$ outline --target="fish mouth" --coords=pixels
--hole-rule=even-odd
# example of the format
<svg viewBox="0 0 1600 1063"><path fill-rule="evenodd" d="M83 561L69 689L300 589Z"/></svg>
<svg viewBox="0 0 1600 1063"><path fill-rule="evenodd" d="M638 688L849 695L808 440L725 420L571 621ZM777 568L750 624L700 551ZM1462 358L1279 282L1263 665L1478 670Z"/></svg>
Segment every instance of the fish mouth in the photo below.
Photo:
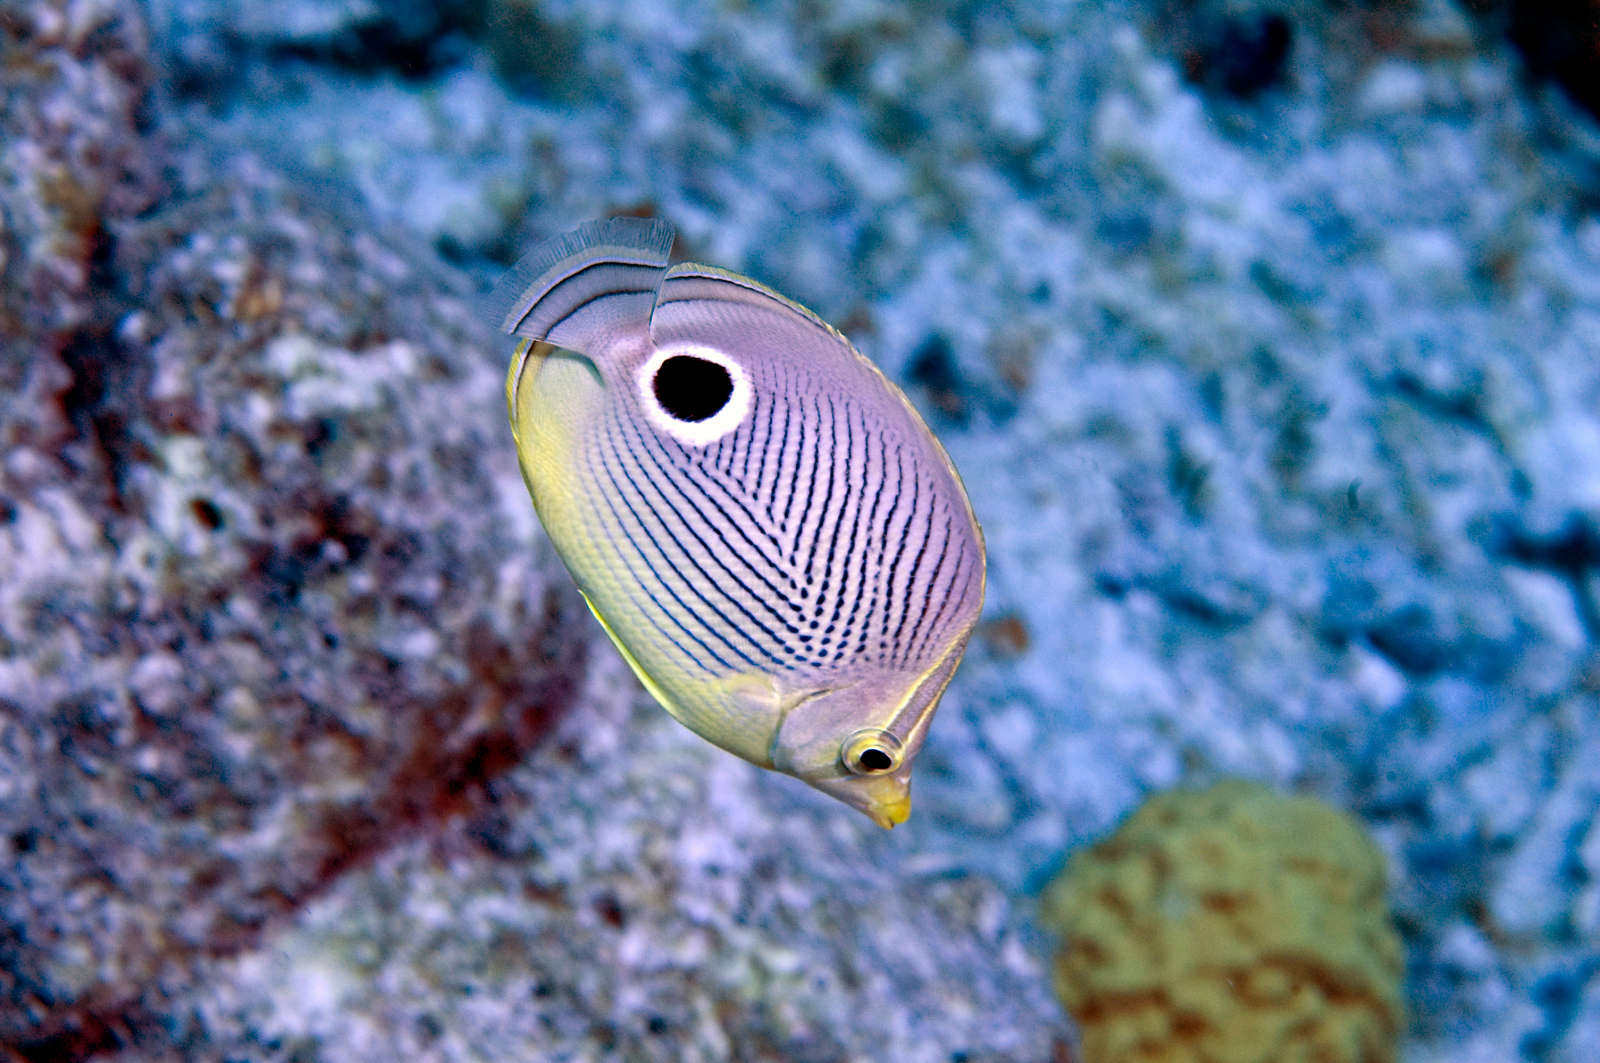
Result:
<svg viewBox="0 0 1600 1063"><path fill-rule="evenodd" d="M888 801L875 802L862 809L878 826L889 829L908 820L911 812L911 802L908 786L902 787L897 797Z"/></svg>
<svg viewBox="0 0 1600 1063"><path fill-rule="evenodd" d="M908 820L911 812L908 765L906 770L895 774L870 777L855 776L813 781L812 785L863 813L881 828L889 829Z"/></svg>

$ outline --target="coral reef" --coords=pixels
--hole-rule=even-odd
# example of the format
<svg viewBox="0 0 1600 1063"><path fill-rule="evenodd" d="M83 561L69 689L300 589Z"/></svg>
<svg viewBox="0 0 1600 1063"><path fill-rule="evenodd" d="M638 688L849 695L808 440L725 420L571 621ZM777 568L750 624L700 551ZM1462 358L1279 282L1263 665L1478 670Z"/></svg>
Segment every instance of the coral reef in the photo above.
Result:
<svg viewBox="0 0 1600 1063"><path fill-rule="evenodd" d="M525 755L571 698L591 634L579 596L539 551L498 407L500 343L471 317L465 290L414 254L290 197L280 182L247 164L221 171L192 158L155 197L148 177L177 161L140 130L147 72L137 7L112 4L36 4L12 15L5 117L7 257L0 546L0 905L0 1042L89 1047L154 984L176 989L193 959L240 947L394 836L480 801L485 784Z"/></svg>
<svg viewBox="0 0 1600 1063"><path fill-rule="evenodd" d="M1301 1059L1330 1063L1385 1063L1394 1059L1402 1015L1402 949L1387 912L1383 856L1359 825L1348 816L1309 798L1283 796L1256 784L1229 779L1202 791L1173 791L1151 797L1107 839L1073 855L1044 898L1044 917L1064 938L1055 966L1057 991L1080 1025L1086 1063L1285 1063Z"/></svg>
<svg viewBox="0 0 1600 1063"><path fill-rule="evenodd" d="M875 1038L910 1056L1047 1057L1060 1025L993 943L1027 938L1005 899L1038 889L1057 854L1098 840L1148 792L1229 773L1312 793L1360 816L1387 859L1408 965L1407 1063L1480 1059L1589 1063L1600 1040L1600 284L1596 126L1540 73L1584 96L1561 33L1574 4L1518 2L1481 17L1453 0L1355 4L1124 0L816 0L714 5L678 0L17 1L0 5L3 414L7 577L0 685L2 1026L40 1060L100 1045L256 1057L360 1056L363 1037L442 1058L514 1023L471 998L514 1000L519 983L456 977L481 960L432 908L389 907L380 889L506 909L510 923L654 966L598 1014L578 970L545 968L547 1043L575 1055L623 1055L650 1039L649 1004L682 1040L690 1011L775 1053L865 1054ZM804 813L793 848L661 798L633 834L596 806L652 779L697 799L714 764L676 749L625 692L554 698L529 721L517 709L614 663L541 551L500 435L499 342L471 320L470 289L536 239L612 211L657 212L680 227L681 253L757 276L837 321L920 404L964 474L991 553L989 613L921 755L914 822L887 847L849 834L793 793L732 774L761 824ZM839 904L905 920L945 873L1001 931L972 939L955 922L918 924L928 978L893 985L845 1032L817 1041L717 973L783 950L840 973L849 959L825 941ZM781 910L655 889L660 840L690 825L774 859ZM545 847L538 878L489 868L504 820L616 856L616 872ZM326 971L370 971L432 988L401 1009L341 991L339 1012L297 1007ZM342 912L395 936L374 968L311 947ZM717 947L667 964L648 948L690 912L720 927ZM558 717L617 735L608 752L568 761L542 735ZM942 1011L947 973L965 965L989 987ZM620 906L592 905L585 882L603 873ZM825 987L800 1012L842 1017ZM357 708L406 690L394 715ZM431 939L456 966L427 968Z"/></svg>
<svg viewBox="0 0 1600 1063"><path fill-rule="evenodd" d="M144 25L125 3L95 1L78 4L8 5L0 11L0 44L7 59L0 67L0 189L5 208L0 234L0 329L7 338L35 337L56 345L93 318L93 272L106 264L108 220L126 218L151 205L159 196L158 164L147 149L138 127L148 119L149 94L154 77ZM27 365L22 349L8 349L7 374L0 395L7 425L38 417L33 430L49 437L62 431L46 422L52 406L37 389L58 386L59 372L42 366L32 379L18 372Z"/></svg>
<svg viewBox="0 0 1600 1063"><path fill-rule="evenodd" d="M412 234L375 224L338 184L297 177L171 120L136 2L42 2L4 7L6 105L0 119L5 286L0 336L0 964L0 1055L25 1059L315 1059L613 1056L682 1059L675 1045L818 1059L887 1045L901 1059L1041 1059L1067 1031L1009 901L985 880L896 875L892 856L818 809L763 786L715 751L682 748L673 722L642 701L540 534L515 464L501 387L511 344L477 319L474 285Z"/></svg>
<svg viewBox="0 0 1600 1063"><path fill-rule="evenodd" d="M865 819L859 826L787 779L769 778L683 730L640 692L621 659L597 656L588 681L551 741L497 783L495 808L431 838L401 844L340 880L270 941L205 967L205 987L176 1001L171 1013L188 1019L181 1039L203 1045L184 1058L215 1059L453 1059L779 1060L1034 1061L1070 1058L1072 1035L1049 991L1048 970L1010 901L992 882L928 861L912 863Z"/></svg>

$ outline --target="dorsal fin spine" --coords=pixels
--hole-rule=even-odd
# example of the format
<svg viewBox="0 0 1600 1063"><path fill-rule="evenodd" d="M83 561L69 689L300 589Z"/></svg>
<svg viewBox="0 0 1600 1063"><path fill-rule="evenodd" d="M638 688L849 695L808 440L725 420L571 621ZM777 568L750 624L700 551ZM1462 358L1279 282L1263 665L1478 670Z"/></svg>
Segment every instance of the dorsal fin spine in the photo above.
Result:
<svg viewBox="0 0 1600 1063"><path fill-rule="evenodd" d="M668 262L675 229L664 220L617 218L586 223L573 231L550 238L521 259L502 279L485 302L488 318L503 331L534 341L545 341L587 354L619 333L647 330L650 312Z"/></svg>

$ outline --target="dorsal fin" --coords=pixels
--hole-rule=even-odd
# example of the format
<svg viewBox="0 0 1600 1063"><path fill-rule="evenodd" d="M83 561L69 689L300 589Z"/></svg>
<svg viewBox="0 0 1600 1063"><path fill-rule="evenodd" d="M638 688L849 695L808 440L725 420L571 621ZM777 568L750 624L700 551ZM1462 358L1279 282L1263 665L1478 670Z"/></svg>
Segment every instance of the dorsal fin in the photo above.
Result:
<svg viewBox="0 0 1600 1063"><path fill-rule="evenodd" d="M672 311L662 313L661 308L673 303L688 302L740 304L785 315L792 313L841 342L847 342L839 332L812 311L753 279L716 267L686 262L671 268L664 277L657 301L658 317L652 321L652 333L659 342L668 342L664 333L676 325L667 323L677 315Z"/></svg>
<svg viewBox="0 0 1600 1063"><path fill-rule="evenodd" d="M681 343L699 344L749 357L793 359L805 364L812 373L836 370L860 358L844 337L807 309L751 279L719 269L695 263L682 263L668 270L662 282L650 322L650 336L659 348Z"/></svg>
<svg viewBox="0 0 1600 1063"><path fill-rule="evenodd" d="M616 218L586 223L573 231L547 240L523 257L494 288L485 303L490 320L505 332L584 353L598 352L617 334L646 332L657 291L665 274L675 230L668 222L652 219Z"/></svg>

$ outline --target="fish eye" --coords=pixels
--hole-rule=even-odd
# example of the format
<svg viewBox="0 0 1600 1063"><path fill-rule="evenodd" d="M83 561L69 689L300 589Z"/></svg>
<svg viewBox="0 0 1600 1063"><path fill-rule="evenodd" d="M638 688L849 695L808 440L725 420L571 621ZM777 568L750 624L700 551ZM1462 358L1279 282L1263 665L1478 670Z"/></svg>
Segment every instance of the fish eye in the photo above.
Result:
<svg viewBox="0 0 1600 1063"><path fill-rule="evenodd" d="M878 775L893 771L901 763L902 743L893 733L873 727L855 731L841 744L841 759L845 767L855 775Z"/></svg>
<svg viewBox="0 0 1600 1063"><path fill-rule="evenodd" d="M725 407L733 392L733 380L727 369L715 362L687 355L675 355L664 359L657 368L652 381L653 392L663 411L677 420L689 422L702 422L713 416Z"/></svg>

